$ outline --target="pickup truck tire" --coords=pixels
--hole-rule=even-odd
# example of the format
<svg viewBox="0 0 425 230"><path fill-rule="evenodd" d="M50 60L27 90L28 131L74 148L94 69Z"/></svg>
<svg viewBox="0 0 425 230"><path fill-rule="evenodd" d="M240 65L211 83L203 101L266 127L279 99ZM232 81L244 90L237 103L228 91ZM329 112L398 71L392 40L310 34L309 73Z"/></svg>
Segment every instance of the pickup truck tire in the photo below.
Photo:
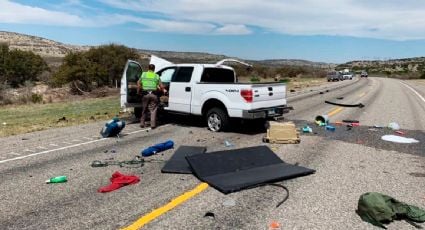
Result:
<svg viewBox="0 0 425 230"><path fill-rule="evenodd" d="M223 131L227 129L229 125L229 118L227 114L222 108L215 107L207 111L206 118L207 124L209 129L214 132L218 132Z"/></svg>

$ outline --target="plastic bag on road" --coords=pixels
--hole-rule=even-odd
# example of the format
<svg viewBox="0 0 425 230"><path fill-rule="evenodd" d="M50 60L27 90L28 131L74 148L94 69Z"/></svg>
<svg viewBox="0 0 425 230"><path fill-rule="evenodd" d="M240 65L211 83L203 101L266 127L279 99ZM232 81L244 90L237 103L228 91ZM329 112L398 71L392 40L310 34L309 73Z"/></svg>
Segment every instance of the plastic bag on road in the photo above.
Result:
<svg viewBox="0 0 425 230"><path fill-rule="evenodd" d="M400 129L400 125L399 124L395 122L391 122L390 124L389 122L388 128L389 128L393 130L399 130Z"/></svg>

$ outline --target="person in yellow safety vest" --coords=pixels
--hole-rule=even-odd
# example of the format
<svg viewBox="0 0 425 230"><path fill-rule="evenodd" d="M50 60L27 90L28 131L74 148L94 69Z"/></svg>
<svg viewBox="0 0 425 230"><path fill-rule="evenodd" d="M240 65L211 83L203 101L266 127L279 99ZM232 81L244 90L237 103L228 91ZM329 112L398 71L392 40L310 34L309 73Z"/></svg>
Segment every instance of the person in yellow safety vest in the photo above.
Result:
<svg viewBox="0 0 425 230"><path fill-rule="evenodd" d="M147 112L149 111L151 115L150 118L150 125L153 130L156 126L156 119L158 103L158 94L162 91L166 94L166 90L162 84L159 75L155 73L155 65L151 64L148 67L148 71L142 73L137 83L138 87L137 92L138 94L142 93L142 112L140 120L140 127L143 128L145 127L145 120Z"/></svg>

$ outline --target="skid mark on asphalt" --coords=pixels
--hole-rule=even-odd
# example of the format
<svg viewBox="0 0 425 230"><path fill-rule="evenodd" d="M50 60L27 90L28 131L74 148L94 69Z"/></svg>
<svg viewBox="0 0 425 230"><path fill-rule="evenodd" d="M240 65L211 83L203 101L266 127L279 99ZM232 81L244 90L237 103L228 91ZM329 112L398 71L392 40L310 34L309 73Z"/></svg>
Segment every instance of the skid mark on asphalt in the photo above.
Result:
<svg viewBox="0 0 425 230"><path fill-rule="evenodd" d="M184 193L181 195L173 199L172 201L165 205L161 207L156 209L145 215L132 224L127 227L121 229L124 230L135 230L139 229L153 220L174 208L183 203L191 198L207 189L210 186L206 183L200 183L193 189Z"/></svg>

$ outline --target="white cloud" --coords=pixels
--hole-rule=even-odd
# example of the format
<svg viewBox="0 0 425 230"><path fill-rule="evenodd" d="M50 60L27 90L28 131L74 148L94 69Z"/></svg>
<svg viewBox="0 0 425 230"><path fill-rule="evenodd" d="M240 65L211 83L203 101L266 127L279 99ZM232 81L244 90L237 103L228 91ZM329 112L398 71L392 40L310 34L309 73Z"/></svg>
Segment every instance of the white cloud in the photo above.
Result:
<svg viewBox="0 0 425 230"><path fill-rule="evenodd" d="M240 25L228 24L230 25L225 25L215 30L214 33L220 35L241 35L250 34L253 32L244 25Z"/></svg>
<svg viewBox="0 0 425 230"><path fill-rule="evenodd" d="M278 33L297 35L328 35L378 38L398 40L425 39L425 0L387 0L383 1L371 0L329 0L325 1L309 0L269 0L265 1L251 0L148 0L98 0L97 7L85 5L83 0L65 0L54 5L54 10L20 4L7 0L0 0L0 23L11 23L90 27L103 27L131 23L135 23L141 25L142 30L147 31L192 34L219 35L244 35L253 33L252 28ZM102 8L105 4L115 8L128 10L127 15L106 13Z"/></svg>
<svg viewBox="0 0 425 230"><path fill-rule="evenodd" d="M387 0L383 1L371 0L329 0L325 1L309 0L286 1L282 0L270 0L266 1L250 0L235 0L231 1L223 0L137 0L99 0L114 7L140 12L150 12L166 17L171 20L210 23L222 27L225 32L230 25L239 25L240 29L252 26L279 33L299 35L334 35L379 38L398 40L425 39L425 1L419 0ZM220 32L220 27L215 30ZM248 32L242 30L242 34Z"/></svg>
<svg viewBox="0 0 425 230"><path fill-rule="evenodd" d="M75 26L84 24L84 20L77 16L57 11L51 11L41 8L28 6L17 3L12 2L5 0L0 0L0 23L10 23L33 24L58 25Z"/></svg>

